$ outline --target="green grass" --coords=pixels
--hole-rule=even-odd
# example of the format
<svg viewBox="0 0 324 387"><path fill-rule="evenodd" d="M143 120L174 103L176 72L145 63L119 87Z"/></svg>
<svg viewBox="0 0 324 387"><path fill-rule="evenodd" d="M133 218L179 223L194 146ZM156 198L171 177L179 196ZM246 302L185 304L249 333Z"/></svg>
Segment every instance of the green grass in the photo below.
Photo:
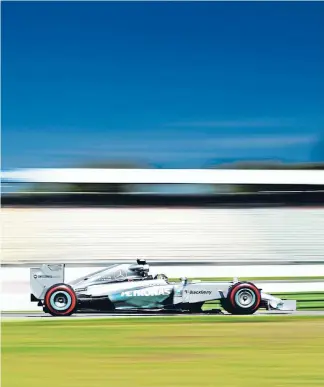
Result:
<svg viewBox="0 0 324 387"><path fill-rule="evenodd" d="M54 319L39 321L2 322L2 386L7 387L104 387L108 386L119 387L200 387L229 386L233 387L258 386L266 387L283 386L323 386L324 374L324 318L318 317L276 316L255 316L243 317L229 316L226 320L220 316L165 317L156 318L77 320L72 318L67 320Z"/></svg>

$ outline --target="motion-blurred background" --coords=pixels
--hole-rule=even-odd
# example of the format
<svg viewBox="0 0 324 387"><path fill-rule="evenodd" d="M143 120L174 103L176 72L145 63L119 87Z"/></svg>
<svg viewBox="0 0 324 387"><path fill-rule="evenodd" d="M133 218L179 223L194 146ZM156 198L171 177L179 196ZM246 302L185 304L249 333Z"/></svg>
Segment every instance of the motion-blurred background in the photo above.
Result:
<svg viewBox="0 0 324 387"><path fill-rule="evenodd" d="M324 169L324 86L323 3L225 3L220 2L162 3L67 3L29 3L3 2L2 8L2 170L9 172L24 168L128 168L171 169L177 168L232 169L278 169ZM29 184L3 182L2 203L4 207L4 260L82 258L119 259L142 255L149 257L220 258L296 259L300 257L318 258L322 256L324 222L321 209L284 211L263 209L260 214L253 207L322 204L322 186L254 185L183 184L153 185L128 184L40 183ZM106 210L80 211L95 206ZM228 209L234 206L244 207L241 211ZM17 210L22 206L28 207L29 211Z"/></svg>

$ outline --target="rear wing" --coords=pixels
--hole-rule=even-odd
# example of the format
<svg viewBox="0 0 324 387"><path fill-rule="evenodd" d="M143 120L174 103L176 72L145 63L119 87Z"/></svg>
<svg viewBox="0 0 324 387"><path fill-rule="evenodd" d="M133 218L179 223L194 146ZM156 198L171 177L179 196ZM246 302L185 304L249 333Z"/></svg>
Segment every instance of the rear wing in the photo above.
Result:
<svg viewBox="0 0 324 387"><path fill-rule="evenodd" d="M64 283L65 277L65 264L43 264L38 267L34 267L30 269L30 279L31 297L31 301L36 301L43 300L46 292L48 288L55 284L60 283Z"/></svg>

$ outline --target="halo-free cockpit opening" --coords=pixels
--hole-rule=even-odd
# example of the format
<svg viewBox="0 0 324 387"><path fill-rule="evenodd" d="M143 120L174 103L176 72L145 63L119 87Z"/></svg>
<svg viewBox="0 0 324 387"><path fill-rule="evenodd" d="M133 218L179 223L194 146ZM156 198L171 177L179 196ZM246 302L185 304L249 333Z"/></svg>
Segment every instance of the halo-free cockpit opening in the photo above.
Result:
<svg viewBox="0 0 324 387"><path fill-rule="evenodd" d="M153 277L150 273L150 269L148 264L143 260L138 259L136 264L119 264L113 265L107 268L99 270L84 277L77 279L70 283L73 286L78 285L78 287L82 285L86 285L96 283L104 284L109 283L115 283L127 281L138 281L158 279L163 279L168 283L168 278L163 274L158 274Z"/></svg>

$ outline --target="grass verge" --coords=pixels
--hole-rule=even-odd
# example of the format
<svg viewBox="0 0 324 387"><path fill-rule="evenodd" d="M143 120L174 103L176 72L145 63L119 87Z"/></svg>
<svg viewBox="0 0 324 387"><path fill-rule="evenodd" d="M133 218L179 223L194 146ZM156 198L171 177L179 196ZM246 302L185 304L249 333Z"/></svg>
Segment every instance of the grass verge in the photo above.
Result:
<svg viewBox="0 0 324 387"><path fill-rule="evenodd" d="M225 320L220 316L193 316L192 318L172 317L107 320L61 320L2 322L2 385L6 387L22 386L27 387L58 387L62 386L77 387L104 387L108 386L121 387L193 387L235 386L239 387L252 386L322 386L324 378L324 318L295 316L261 316L241 317L231 316Z"/></svg>

